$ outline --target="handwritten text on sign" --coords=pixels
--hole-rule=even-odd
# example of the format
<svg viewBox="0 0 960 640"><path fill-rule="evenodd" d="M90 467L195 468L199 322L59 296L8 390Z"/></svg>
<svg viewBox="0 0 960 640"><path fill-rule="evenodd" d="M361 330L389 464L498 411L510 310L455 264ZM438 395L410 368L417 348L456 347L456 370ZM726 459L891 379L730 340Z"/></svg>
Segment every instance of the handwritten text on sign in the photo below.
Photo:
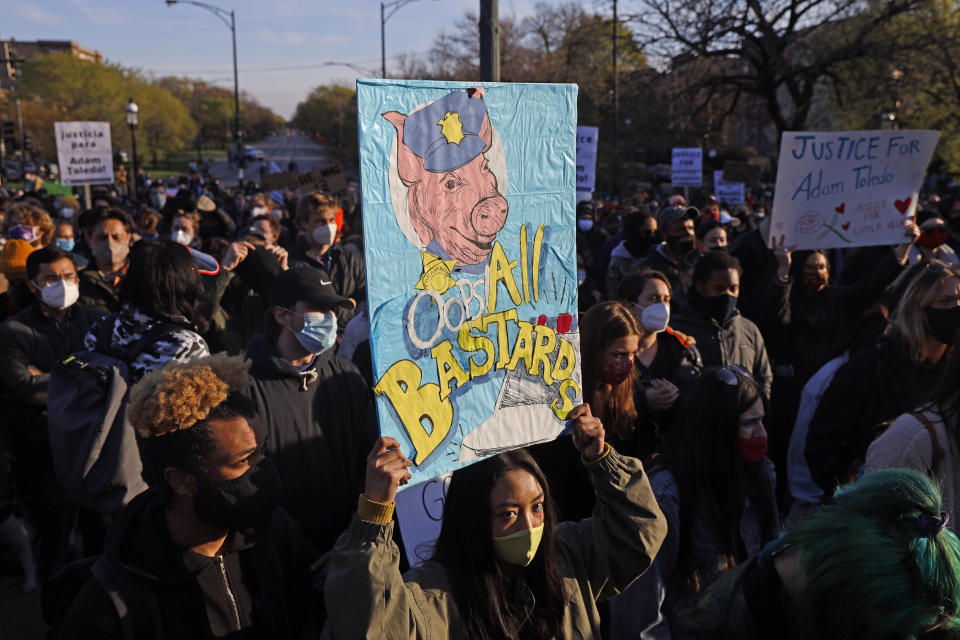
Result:
<svg viewBox="0 0 960 640"><path fill-rule="evenodd" d="M673 186L702 186L702 148L672 148L671 180Z"/></svg>
<svg viewBox="0 0 960 640"><path fill-rule="evenodd" d="M56 122L54 126L62 185L89 185L114 183L114 178L110 126L109 122Z"/></svg>
<svg viewBox="0 0 960 640"><path fill-rule="evenodd" d="M893 131L808 132L784 132L781 142L771 233L773 237L785 236L786 244L805 249L896 244L904 239L903 228L915 213L919 188L940 132L921 130L897 130Z"/></svg>

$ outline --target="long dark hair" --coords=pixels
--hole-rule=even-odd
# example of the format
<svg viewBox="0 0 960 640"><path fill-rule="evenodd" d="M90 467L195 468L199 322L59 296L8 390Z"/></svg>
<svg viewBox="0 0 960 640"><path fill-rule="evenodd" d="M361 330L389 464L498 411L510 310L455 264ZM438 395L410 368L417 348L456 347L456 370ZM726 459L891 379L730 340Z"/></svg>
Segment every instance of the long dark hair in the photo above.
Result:
<svg viewBox="0 0 960 640"><path fill-rule="evenodd" d="M960 446L960 349L956 345L951 348L948 356L937 388L928 406L937 410L944 424L947 431L954 438L956 443Z"/></svg>
<svg viewBox="0 0 960 640"><path fill-rule="evenodd" d="M584 401L590 404L595 415L602 420L612 434L624 441L629 440L638 414L634 404L633 391L636 369L631 370L630 376L616 386L601 381L603 353L615 340L632 335L641 336L641 331L632 313L619 302L610 301L595 305L581 318L580 329L582 362L581 366L584 385L583 393Z"/></svg>
<svg viewBox="0 0 960 640"><path fill-rule="evenodd" d="M556 521L556 512L546 478L534 459L524 450L514 450L490 458L454 472L446 498L443 519L433 558L447 569L454 597L464 625L465 638L480 640L511 638L549 639L561 637L565 605L562 577L556 561L554 536ZM542 540L532 562L526 568L506 567L498 561L492 540L490 494L499 477L512 470L523 470L533 475L543 491L544 525Z"/></svg>
<svg viewBox="0 0 960 640"><path fill-rule="evenodd" d="M674 581L685 588L700 591L701 579L694 555L693 536L697 521L702 517L707 520L716 536L727 570L746 559L746 551L740 536L740 524L747 498L759 508L763 540L771 540L780 529L766 460L747 464L740 461L738 447L738 432L741 414L747 410L759 399L764 403L765 415L769 415L767 400L753 379L729 368L707 370L693 383L679 428L672 432L664 447L663 454L654 458L652 468L662 467L670 471L678 487L680 504L679 545Z"/></svg>
<svg viewBox="0 0 960 640"><path fill-rule="evenodd" d="M138 309L155 320L174 320L185 317L192 325L203 325L203 320L199 311L199 300L203 289L201 281L195 270L194 260L188 249L173 241L166 240L151 243L143 242L136 243L130 252L130 266L120 286L120 301Z"/></svg>

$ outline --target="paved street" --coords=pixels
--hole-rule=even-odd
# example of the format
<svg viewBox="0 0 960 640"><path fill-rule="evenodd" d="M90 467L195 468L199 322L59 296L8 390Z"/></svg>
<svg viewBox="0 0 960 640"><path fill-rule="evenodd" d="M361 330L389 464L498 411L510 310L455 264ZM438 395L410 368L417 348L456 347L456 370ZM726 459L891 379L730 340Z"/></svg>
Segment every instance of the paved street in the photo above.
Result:
<svg viewBox="0 0 960 640"><path fill-rule="evenodd" d="M259 179L261 167L273 161L281 170L286 171L291 158L297 162L299 172L303 172L337 163L338 159L330 147L317 143L314 139L292 132L288 138L285 134L277 135L249 146L264 152L264 162L250 160L245 170L245 179ZM231 184L237 182L238 174L236 169L231 169L226 161L211 165L211 173L225 184Z"/></svg>

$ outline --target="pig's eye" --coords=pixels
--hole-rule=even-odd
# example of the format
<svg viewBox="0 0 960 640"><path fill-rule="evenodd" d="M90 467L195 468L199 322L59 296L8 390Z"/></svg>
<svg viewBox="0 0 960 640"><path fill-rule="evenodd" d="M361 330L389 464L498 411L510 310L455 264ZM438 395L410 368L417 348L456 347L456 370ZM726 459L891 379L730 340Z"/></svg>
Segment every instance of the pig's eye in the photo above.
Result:
<svg viewBox="0 0 960 640"><path fill-rule="evenodd" d="M457 183L453 180L448 180L445 184L446 189L453 191L457 186Z"/></svg>

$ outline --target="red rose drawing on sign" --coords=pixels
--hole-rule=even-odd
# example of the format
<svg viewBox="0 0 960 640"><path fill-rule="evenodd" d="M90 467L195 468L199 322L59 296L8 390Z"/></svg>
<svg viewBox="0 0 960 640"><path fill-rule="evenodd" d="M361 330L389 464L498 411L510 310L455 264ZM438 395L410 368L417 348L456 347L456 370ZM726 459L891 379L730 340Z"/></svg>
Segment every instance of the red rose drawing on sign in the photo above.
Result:
<svg viewBox="0 0 960 640"><path fill-rule="evenodd" d="M835 213L830 224L826 223L820 213L816 211L810 211L800 216L797 220L795 227L795 232L809 235L816 233L822 229L825 229L820 238L831 232L838 236L845 242L850 243L851 241L835 228L831 225L836 222L836 214Z"/></svg>

